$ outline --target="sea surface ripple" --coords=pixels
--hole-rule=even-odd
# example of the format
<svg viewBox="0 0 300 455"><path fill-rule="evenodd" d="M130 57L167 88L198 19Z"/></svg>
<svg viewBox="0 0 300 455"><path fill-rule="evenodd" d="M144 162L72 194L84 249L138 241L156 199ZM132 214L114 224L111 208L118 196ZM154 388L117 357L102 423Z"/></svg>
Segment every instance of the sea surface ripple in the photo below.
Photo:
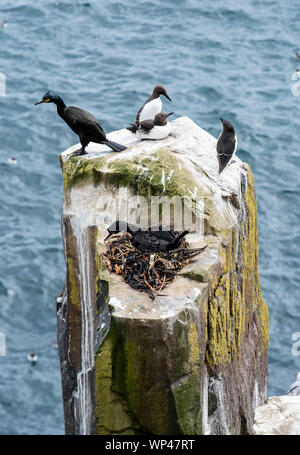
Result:
<svg viewBox="0 0 300 455"><path fill-rule="evenodd" d="M100 119L105 130L109 131L126 126L134 119L137 110L156 84L165 84L173 103L163 100L165 111L174 111L177 117L187 115L217 138L220 131L219 116L234 122L238 137L238 156L250 164L255 177L259 218L260 272L263 295L270 310L269 395L284 394L299 370L299 357L292 355L293 333L300 332L299 310L300 220L300 168L299 164L300 98L292 95L291 88L294 83L291 78L297 67L295 53L300 47L298 28L300 12L297 0L282 2L275 0L237 2L229 0L180 0L148 1L118 0L104 1L2 0L0 4L0 22L7 20L7 27L0 27L1 58L0 70L6 77L6 96L0 96L0 134L1 142L0 165L0 233L1 272L0 277L0 331L6 335L7 357L0 357L0 434L60 434L64 432L60 376L56 337L55 297L61 291L65 275L65 266L60 229L60 219L62 207L62 178L57 155L78 139L56 114L54 105L33 106L49 88L63 96L66 103L87 109ZM39 358L34 368L26 359L28 352L35 352ZM11 157L17 158L17 165L9 161Z"/></svg>

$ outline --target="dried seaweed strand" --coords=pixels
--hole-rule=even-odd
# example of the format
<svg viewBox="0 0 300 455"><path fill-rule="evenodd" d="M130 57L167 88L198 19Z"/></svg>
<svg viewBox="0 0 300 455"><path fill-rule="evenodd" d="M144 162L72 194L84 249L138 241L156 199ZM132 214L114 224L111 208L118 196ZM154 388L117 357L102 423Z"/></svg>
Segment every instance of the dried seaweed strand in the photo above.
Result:
<svg viewBox="0 0 300 455"><path fill-rule="evenodd" d="M177 273L184 267L190 263L194 262L193 258L205 248L191 249L186 241L182 241L182 247L172 251L166 252L141 251L135 248L131 242L129 233L124 233L117 236L112 236L107 242L107 251L103 253L104 261L109 270L119 275L122 275L126 283L133 288L147 293L153 299L160 293L165 286L173 281Z"/></svg>

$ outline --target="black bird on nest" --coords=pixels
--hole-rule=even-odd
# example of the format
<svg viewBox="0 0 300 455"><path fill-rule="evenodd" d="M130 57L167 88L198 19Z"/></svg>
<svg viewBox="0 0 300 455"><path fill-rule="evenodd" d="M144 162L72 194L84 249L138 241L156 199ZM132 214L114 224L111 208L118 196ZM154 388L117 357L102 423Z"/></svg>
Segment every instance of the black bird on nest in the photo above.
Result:
<svg viewBox="0 0 300 455"><path fill-rule="evenodd" d="M39 102L35 103L35 105L52 102L56 104L58 114L79 137L82 146L81 150L74 152L72 156L87 154L85 150L89 142L93 142L106 145L111 148L115 152L122 152L127 148L123 146L107 139L104 131L101 125L93 115L86 111L77 107L71 106L66 106L61 97L52 91L48 91Z"/></svg>
<svg viewBox="0 0 300 455"><path fill-rule="evenodd" d="M133 225L126 222L117 220L107 228L109 235L104 239L107 240L112 235L121 232L127 232L132 235L132 242L135 247L141 251L148 250L170 251L179 247L180 240L189 233L189 229L177 235L174 231L168 230L163 230L162 226L155 227L151 227L147 230L142 230L136 226Z"/></svg>

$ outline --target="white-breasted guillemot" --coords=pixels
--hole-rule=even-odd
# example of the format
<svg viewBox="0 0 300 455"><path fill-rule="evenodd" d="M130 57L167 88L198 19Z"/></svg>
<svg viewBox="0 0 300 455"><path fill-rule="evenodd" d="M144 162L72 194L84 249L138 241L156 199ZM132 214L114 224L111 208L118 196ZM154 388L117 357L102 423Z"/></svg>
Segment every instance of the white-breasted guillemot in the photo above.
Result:
<svg viewBox="0 0 300 455"><path fill-rule="evenodd" d="M300 371L297 376L297 380L291 385L288 392L287 391L287 395L298 396L300 396Z"/></svg>
<svg viewBox="0 0 300 455"><path fill-rule="evenodd" d="M38 356L36 354L32 353L31 353L27 355L27 359L30 363L31 362L32 365L35 365L38 359Z"/></svg>
<svg viewBox="0 0 300 455"><path fill-rule="evenodd" d="M237 139L234 128L231 122L225 120L221 118L220 119L223 125L223 130L220 135L217 141L217 145L216 147L218 156L219 166L219 175L222 172L231 159L236 150L237 146Z"/></svg>
<svg viewBox="0 0 300 455"><path fill-rule="evenodd" d="M164 87L158 84L153 90L152 94L145 102L139 110L136 117L136 123L141 122L145 120L154 119L155 115L161 112L162 106L162 102L159 95L163 95L170 101L172 101Z"/></svg>
<svg viewBox="0 0 300 455"><path fill-rule="evenodd" d="M147 139L156 140L164 139L170 134L171 126L170 122L167 121L167 117L173 114L173 112L167 114L161 113L156 114L154 119L150 119L142 121L138 123L132 123L130 127L127 127L128 130L136 134L138 139L143 140Z"/></svg>

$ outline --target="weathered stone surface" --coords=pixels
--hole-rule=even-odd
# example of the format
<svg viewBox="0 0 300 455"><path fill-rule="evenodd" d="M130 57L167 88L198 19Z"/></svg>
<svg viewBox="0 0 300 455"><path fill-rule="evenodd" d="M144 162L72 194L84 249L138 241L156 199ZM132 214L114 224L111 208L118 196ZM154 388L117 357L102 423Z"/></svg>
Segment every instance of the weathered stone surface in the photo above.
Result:
<svg viewBox="0 0 300 455"><path fill-rule="evenodd" d="M258 435L300 435L300 396L273 396L268 399L267 403L257 408L255 414L254 433Z"/></svg>
<svg viewBox="0 0 300 455"><path fill-rule="evenodd" d="M61 302L57 304L57 317L58 323L57 327L58 343L61 365L65 420L65 429L67 434L96 434L96 422L95 409L96 405L94 361L97 339L96 335L99 330L99 324L100 320L97 307L98 299L96 282L97 278L95 256L96 258L95 245L97 230L95 226L89 226L83 229L74 216L62 215L62 229L66 258L67 271L66 282L62 295Z"/></svg>
<svg viewBox="0 0 300 455"><path fill-rule="evenodd" d="M58 313L58 332L60 344L66 427L66 433L135 434L143 433L162 434L232 434L251 433L255 408L266 401L268 329L268 311L261 294L258 269L258 250L255 189L250 167L236 158L219 177L214 138L185 117L172 121L172 134L162 141L133 142L132 136L126 129L109 134L110 139L130 146L123 154L110 153L105 146L90 143L87 156L66 159L78 144L60 155L64 186L64 209L63 218L67 273L66 297ZM203 205L191 204L188 208L203 231L187 235L187 240L194 246L209 245L194 263L184 269L154 302L145 294L132 289L118 276L109 272L103 264L101 253L106 249L103 243L107 226L119 216L117 209L126 189L128 197L127 221L134 222L138 211L142 224L147 225L148 205L152 196L201 199ZM145 198L138 207L136 194ZM151 200L154 209L159 203Z"/></svg>

